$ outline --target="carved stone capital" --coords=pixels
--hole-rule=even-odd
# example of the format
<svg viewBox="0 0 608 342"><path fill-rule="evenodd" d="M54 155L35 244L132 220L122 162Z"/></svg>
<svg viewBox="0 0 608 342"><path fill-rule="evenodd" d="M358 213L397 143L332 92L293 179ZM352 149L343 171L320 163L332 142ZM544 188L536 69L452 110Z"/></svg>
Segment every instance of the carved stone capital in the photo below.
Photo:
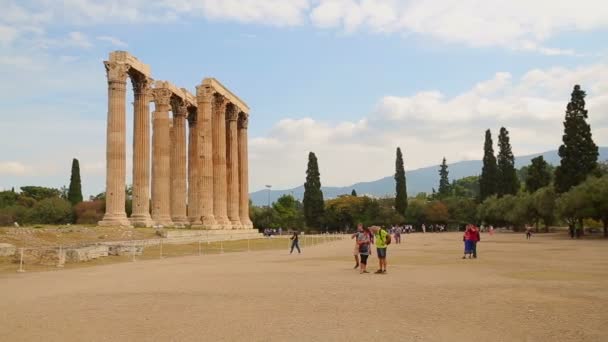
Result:
<svg viewBox="0 0 608 342"><path fill-rule="evenodd" d="M223 96L215 92L214 97L214 108L217 112L222 114L225 113L228 102L226 98Z"/></svg>
<svg viewBox="0 0 608 342"><path fill-rule="evenodd" d="M114 82L119 83L125 83L128 76L129 65L128 64L112 62L105 61L104 63L106 70L107 79L110 84Z"/></svg>
<svg viewBox="0 0 608 342"><path fill-rule="evenodd" d="M229 121L236 121L238 118L240 111L234 104L231 104L227 106L226 116L226 120Z"/></svg>
<svg viewBox="0 0 608 342"><path fill-rule="evenodd" d="M205 102L209 103L213 100L213 96L215 92L212 87L204 85L201 85L196 87L196 93L197 101L198 103Z"/></svg>
<svg viewBox="0 0 608 342"><path fill-rule="evenodd" d="M140 74L136 76L132 74L131 79L133 87L133 91L135 95L143 95L147 97L150 96L151 84L152 86L153 80L150 78Z"/></svg>
<svg viewBox="0 0 608 342"><path fill-rule="evenodd" d="M172 92L171 90L164 88L155 88L151 90L154 102L157 107L167 107L171 104L170 103Z"/></svg>
<svg viewBox="0 0 608 342"><path fill-rule="evenodd" d="M238 119L238 128L241 129L247 129L248 127L248 114L244 113L245 112L240 112Z"/></svg>
<svg viewBox="0 0 608 342"><path fill-rule="evenodd" d="M171 106L173 113L174 117L184 117L188 114L188 110L187 106L183 100L179 98L175 97L171 97Z"/></svg>

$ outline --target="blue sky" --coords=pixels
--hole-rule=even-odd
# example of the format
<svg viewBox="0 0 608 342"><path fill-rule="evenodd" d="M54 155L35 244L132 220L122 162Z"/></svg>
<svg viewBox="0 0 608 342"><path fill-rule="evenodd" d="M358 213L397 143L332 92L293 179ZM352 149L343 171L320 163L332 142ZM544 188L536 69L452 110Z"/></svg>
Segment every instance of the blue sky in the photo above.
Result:
<svg viewBox="0 0 608 342"><path fill-rule="evenodd" d="M0 113L0 188L33 184L59 187L68 183L71 158L77 157L81 162L85 195L103 192L105 165L106 80L102 62L112 50L127 50L152 68L153 77L192 90L205 77L217 77L252 107L250 126L250 182L252 192L269 183L280 189L302 184L308 151L317 152L324 185L343 185L385 177L393 172L395 147L403 147L407 169L438 164L444 156L450 161L481 158L484 129L509 128L514 151L518 155L558 148L561 138L561 123L573 84L580 83L588 92L588 105L594 137L598 145L608 145L608 5L603 1L498 1L452 0L436 1L348 0L107 0L24 1L0 0L3 11L0 15L0 102L5 106Z"/></svg>

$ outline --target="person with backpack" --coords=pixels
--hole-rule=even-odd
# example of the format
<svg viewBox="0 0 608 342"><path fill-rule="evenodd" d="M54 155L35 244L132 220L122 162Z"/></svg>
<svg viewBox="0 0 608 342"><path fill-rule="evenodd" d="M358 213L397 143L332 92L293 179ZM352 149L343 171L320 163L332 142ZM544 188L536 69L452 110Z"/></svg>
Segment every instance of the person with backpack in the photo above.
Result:
<svg viewBox="0 0 608 342"><path fill-rule="evenodd" d="M386 260L387 248L391 241L391 236L385 230L377 226L373 226L369 228L374 234L374 239L377 251L377 255L379 262L379 269L374 273L379 274L386 274L387 270L387 264Z"/></svg>

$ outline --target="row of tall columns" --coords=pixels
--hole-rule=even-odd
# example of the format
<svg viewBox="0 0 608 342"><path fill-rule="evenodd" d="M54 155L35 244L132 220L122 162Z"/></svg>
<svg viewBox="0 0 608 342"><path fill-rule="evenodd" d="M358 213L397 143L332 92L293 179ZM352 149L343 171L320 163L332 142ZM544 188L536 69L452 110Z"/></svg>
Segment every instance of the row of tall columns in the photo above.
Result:
<svg viewBox="0 0 608 342"><path fill-rule="evenodd" d="M105 62L108 81L106 212L100 225L113 226L150 226L154 225L203 227L209 229L241 229L253 228L249 215L247 133L248 115L208 85L197 86L197 105L190 107L168 88L162 87L151 88L152 79L134 70L130 70L127 63ZM126 161L126 79L130 76L133 84L134 96L133 172L133 211L129 221L125 211ZM156 107L152 115L152 144L150 144L150 114L149 103L152 99ZM186 135L186 120L189 126L188 139ZM173 120L169 116L170 109L173 113Z"/></svg>

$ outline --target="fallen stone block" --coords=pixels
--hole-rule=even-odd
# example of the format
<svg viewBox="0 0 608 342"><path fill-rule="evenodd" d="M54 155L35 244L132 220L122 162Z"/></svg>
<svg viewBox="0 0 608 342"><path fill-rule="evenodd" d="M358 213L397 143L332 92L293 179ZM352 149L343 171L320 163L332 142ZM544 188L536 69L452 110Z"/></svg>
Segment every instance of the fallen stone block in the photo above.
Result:
<svg viewBox="0 0 608 342"><path fill-rule="evenodd" d="M143 254L144 246L142 245L110 245L108 254L110 255L117 256L129 256L134 254L134 255L138 256Z"/></svg>
<svg viewBox="0 0 608 342"><path fill-rule="evenodd" d="M102 257L107 257L109 254L109 250L108 246L104 245L98 245L94 246L89 246L76 248L72 248L66 249L66 257L67 261L72 262L84 262L96 259Z"/></svg>
<svg viewBox="0 0 608 342"><path fill-rule="evenodd" d="M0 243L0 256L10 256L14 255L16 251L16 247L14 245L6 243Z"/></svg>
<svg viewBox="0 0 608 342"><path fill-rule="evenodd" d="M54 266L64 266L66 257L65 249L56 248L42 249L35 249L23 248L23 264L35 265ZM13 257L13 262L20 263L21 257L21 249L16 251Z"/></svg>

